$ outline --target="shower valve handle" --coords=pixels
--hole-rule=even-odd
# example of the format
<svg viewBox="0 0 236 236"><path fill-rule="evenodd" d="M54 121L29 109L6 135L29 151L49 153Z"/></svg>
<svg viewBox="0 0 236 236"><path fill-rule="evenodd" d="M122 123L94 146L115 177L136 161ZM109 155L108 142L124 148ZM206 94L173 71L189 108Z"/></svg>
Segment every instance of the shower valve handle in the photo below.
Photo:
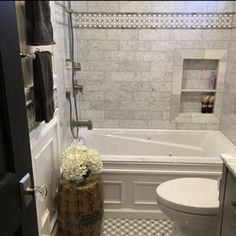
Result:
<svg viewBox="0 0 236 236"><path fill-rule="evenodd" d="M78 63L74 62L74 71L81 71L81 65L78 61Z"/></svg>
<svg viewBox="0 0 236 236"><path fill-rule="evenodd" d="M83 94L84 86L80 84L76 84L78 85L74 85L74 90L77 92L81 92L79 93Z"/></svg>

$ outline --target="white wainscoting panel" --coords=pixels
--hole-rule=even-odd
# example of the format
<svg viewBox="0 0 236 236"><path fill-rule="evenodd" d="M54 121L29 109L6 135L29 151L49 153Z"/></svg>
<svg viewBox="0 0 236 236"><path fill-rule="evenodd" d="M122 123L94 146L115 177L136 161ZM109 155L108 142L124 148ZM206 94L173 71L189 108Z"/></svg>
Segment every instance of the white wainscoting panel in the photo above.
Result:
<svg viewBox="0 0 236 236"><path fill-rule="evenodd" d="M155 182L150 182L134 181L134 204L139 205L152 205L156 206L157 205L156 196L156 190L157 186L161 183Z"/></svg>
<svg viewBox="0 0 236 236"><path fill-rule="evenodd" d="M59 156L60 150L59 145L58 120L56 116L50 123L44 124L36 129L30 134L31 146L32 162L34 177L34 182L35 186L41 186L47 184L49 187L48 195L43 202L39 197L36 201L37 213L38 221L39 235L52 235L56 223L57 215L56 205L55 198L56 196L59 178Z"/></svg>
<svg viewBox="0 0 236 236"><path fill-rule="evenodd" d="M121 181L104 181L104 203L109 204L121 204L123 203L124 183Z"/></svg>

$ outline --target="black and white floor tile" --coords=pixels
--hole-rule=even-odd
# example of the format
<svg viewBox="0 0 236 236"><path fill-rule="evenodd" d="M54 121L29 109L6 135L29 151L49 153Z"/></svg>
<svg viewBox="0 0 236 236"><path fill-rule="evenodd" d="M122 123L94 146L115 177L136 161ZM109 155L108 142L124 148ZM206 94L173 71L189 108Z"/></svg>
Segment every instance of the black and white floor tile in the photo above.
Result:
<svg viewBox="0 0 236 236"><path fill-rule="evenodd" d="M102 236L170 236L172 231L172 223L170 220L152 219L132 219L108 218L104 220L103 227L103 231Z"/></svg>

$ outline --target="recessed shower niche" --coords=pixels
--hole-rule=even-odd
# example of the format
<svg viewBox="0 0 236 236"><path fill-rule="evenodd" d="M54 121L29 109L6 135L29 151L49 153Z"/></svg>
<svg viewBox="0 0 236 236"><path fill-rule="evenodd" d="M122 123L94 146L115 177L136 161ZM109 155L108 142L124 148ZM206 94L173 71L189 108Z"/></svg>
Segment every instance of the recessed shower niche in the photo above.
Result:
<svg viewBox="0 0 236 236"><path fill-rule="evenodd" d="M219 124L222 105L223 94L227 60L227 50L223 49L199 49L195 50L191 49L176 49L174 55L172 89L171 116L172 122L178 123Z"/></svg>
<svg viewBox="0 0 236 236"><path fill-rule="evenodd" d="M217 83L218 65L218 60L202 59L184 59L183 66L183 73L181 95L180 112L202 113L205 114L210 113L214 113L214 103ZM202 103L206 100L206 104L211 104L211 109L207 107L210 105L206 105L206 109L204 110Z"/></svg>

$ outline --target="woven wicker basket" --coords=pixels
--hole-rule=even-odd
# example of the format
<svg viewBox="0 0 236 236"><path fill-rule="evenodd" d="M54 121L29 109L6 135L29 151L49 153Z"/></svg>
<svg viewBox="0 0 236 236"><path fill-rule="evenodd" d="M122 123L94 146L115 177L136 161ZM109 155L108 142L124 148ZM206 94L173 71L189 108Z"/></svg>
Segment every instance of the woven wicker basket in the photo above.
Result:
<svg viewBox="0 0 236 236"><path fill-rule="evenodd" d="M77 185L66 180L62 178L59 187L57 200L58 204L58 214L59 236L99 236L101 232L102 221L103 211L103 187L102 182L100 176L97 175L92 177L90 182L82 185Z"/></svg>

